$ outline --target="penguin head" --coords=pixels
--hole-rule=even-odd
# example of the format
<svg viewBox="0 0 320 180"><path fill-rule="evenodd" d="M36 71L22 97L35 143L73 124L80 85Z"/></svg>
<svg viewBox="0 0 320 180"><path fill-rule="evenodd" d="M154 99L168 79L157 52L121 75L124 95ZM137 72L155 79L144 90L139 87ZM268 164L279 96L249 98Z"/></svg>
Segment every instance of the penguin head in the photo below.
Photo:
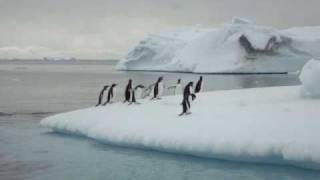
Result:
<svg viewBox="0 0 320 180"><path fill-rule="evenodd" d="M177 82L179 85L181 83L181 79L179 78Z"/></svg>
<svg viewBox="0 0 320 180"><path fill-rule="evenodd" d="M111 87L116 87L118 85L115 83L113 83Z"/></svg>
<svg viewBox="0 0 320 180"><path fill-rule="evenodd" d="M158 78L158 82L160 82L164 79L163 78L162 76Z"/></svg>
<svg viewBox="0 0 320 180"><path fill-rule="evenodd" d="M129 79L128 83L131 84L132 83L132 79Z"/></svg>
<svg viewBox="0 0 320 180"><path fill-rule="evenodd" d="M204 79L203 78L203 76L200 76L200 80Z"/></svg>
<svg viewBox="0 0 320 180"><path fill-rule="evenodd" d="M102 88L105 90L110 86L106 85Z"/></svg>
<svg viewBox="0 0 320 180"><path fill-rule="evenodd" d="M139 85L135 87L135 91L136 90L140 88L142 89L146 87L145 86L141 84L139 84Z"/></svg>
<svg viewBox="0 0 320 180"><path fill-rule="evenodd" d="M139 85L140 88L145 88L145 86L143 85Z"/></svg>

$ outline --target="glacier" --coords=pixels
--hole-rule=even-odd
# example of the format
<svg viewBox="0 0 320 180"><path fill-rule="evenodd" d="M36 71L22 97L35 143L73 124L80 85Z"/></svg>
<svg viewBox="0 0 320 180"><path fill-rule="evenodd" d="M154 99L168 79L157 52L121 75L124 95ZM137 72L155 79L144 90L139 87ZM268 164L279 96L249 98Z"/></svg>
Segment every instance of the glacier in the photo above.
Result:
<svg viewBox="0 0 320 180"><path fill-rule="evenodd" d="M303 85L295 86L290 86L219 91L199 93L192 105L192 114L180 117L178 115L181 111L181 96L168 96L158 101L152 101L148 99L140 100L141 105L128 105L120 102L102 107L92 107L59 114L45 118L40 122L42 126L49 128L56 132L82 136L94 139L100 142L122 146L139 148L211 158L245 162L283 164L320 170L320 118L320 100L318 96L305 96L306 91L310 95L319 94L319 84L320 60L311 60L304 67L300 77Z"/></svg>
<svg viewBox="0 0 320 180"><path fill-rule="evenodd" d="M182 72L205 73L281 73L294 72L300 70L305 63L311 58L315 58L320 57L320 27L301 27L279 30L274 28L256 25L246 20L234 18L231 23L226 23L214 28L205 28L199 25L194 27L186 27L162 31L158 33L150 34L141 41L118 63L116 69L123 70L169 71Z"/></svg>

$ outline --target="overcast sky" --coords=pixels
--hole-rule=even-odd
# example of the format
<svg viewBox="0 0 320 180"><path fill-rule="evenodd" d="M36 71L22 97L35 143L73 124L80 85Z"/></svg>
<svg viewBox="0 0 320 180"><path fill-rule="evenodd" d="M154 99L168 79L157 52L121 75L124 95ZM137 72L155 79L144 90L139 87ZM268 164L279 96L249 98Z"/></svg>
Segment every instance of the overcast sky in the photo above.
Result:
<svg viewBox="0 0 320 180"><path fill-rule="evenodd" d="M320 0L0 0L0 56L8 58L15 56L39 56L38 51L49 56L62 54L84 59L99 59L118 58L125 55L127 51L149 32L153 32L170 27L201 24L205 26L214 26L230 20L234 16L244 17L261 25L274 26L281 28L296 26L307 26L320 25ZM29 55L31 50L34 55Z"/></svg>

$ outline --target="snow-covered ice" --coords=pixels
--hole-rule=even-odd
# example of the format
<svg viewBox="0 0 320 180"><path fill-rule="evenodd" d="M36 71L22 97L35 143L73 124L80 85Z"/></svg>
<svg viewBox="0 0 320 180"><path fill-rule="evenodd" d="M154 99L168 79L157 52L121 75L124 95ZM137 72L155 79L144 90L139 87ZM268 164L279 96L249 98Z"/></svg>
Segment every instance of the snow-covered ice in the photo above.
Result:
<svg viewBox="0 0 320 180"><path fill-rule="evenodd" d="M132 147L151 149L161 151L185 154L203 157L238 161L282 164L286 164L309 168L320 169L320 110L320 99L301 97L301 89L306 86L292 86L265 88L257 88L241 90L234 90L199 93L197 99L192 103L191 115L179 117L178 115L181 111L181 96L166 96L162 100L152 101L148 99L140 100L141 105L129 105L121 103L117 103L103 107L95 107L54 115L41 121L41 125L52 129L57 132L74 134L94 139L106 143ZM304 80L304 78L316 77L311 80L319 82L319 62L310 61L317 65L315 73L307 65L302 72L302 82L311 83Z"/></svg>
<svg viewBox="0 0 320 180"><path fill-rule="evenodd" d="M304 66L300 75L300 79L303 85L302 88L302 95L313 98L320 98L320 61L318 60L313 60L315 59L311 60Z"/></svg>
<svg viewBox="0 0 320 180"><path fill-rule="evenodd" d="M206 73L268 73L293 72L298 70L311 58L315 58L320 56L320 27L309 27L293 28L282 30L256 25L246 20L235 18L232 22L224 24L215 28L204 28L200 26L163 31L156 34L150 34L129 52L127 56L118 63L117 69L122 70L145 70L168 71L176 71Z"/></svg>

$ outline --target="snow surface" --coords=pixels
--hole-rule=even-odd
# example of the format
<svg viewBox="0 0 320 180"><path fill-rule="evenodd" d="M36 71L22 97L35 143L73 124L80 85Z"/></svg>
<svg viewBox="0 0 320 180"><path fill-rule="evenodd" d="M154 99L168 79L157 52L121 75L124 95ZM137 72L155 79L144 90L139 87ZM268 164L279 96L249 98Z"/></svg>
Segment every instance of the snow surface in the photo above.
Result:
<svg viewBox="0 0 320 180"><path fill-rule="evenodd" d="M320 61L312 59L304 66L300 75L300 79L303 85L302 88L302 95L313 98L320 98Z"/></svg>
<svg viewBox="0 0 320 180"><path fill-rule="evenodd" d="M266 73L293 72L298 70L311 58L320 56L320 27L310 27L294 28L283 30L278 30L273 28L256 25L242 19L234 18L232 22L224 24L215 28L204 28L200 26L179 29L177 30L169 30L155 34L150 34L129 52L127 56L118 63L117 69L122 70L145 70L168 71L181 71L186 72L209 73ZM247 52L243 45L240 44L239 39L243 34L246 37L254 50L253 52ZM276 41L269 43L273 39Z"/></svg>
<svg viewBox="0 0 320 180"><path fill-rule="evenodd" d="M140 105L129 105L121 103L116 103L102 107L95 107L54 115L41 121L41 125L52 129L57 132L68 133L83 136L107 143L123 146L151 149L161 151L185 154L203 157L238 161L283 164L293 165L308 168L320 169L320 110L320 99L301 98L300 90L302 86L260 88L241 90L234 90L199 93L196 100L192 105L192 115L179 117L178 115L181 111L181 96L168 96L156 101L152 101L148 99L142 100Z"/></svg>

